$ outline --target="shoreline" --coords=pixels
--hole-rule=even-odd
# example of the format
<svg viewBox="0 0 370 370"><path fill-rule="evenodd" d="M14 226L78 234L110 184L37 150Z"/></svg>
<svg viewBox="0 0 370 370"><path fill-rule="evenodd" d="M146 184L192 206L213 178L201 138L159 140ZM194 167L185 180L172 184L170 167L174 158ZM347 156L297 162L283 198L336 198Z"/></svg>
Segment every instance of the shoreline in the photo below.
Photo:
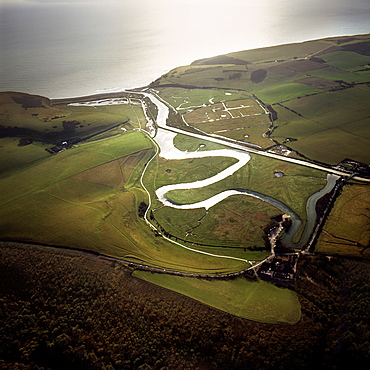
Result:
<svg viewBox="0 0 370 370"><path fill-rule="evenodd" d="M216 58L217 57L247 51L269 49L269 48L280 47L291 45L308 43L313 42L346 37L358 37L370 35L370 32L363 32L365 33L344 34L320 37L318 38L312 38L303 40L284 43L285 42L266 45L259 47L255 47L238 50L231 50L224 53L213 55L205 56L195 59L189 63L172 66L168 71L158 75L157 79L172 70L181 66L189 66L199 61ZM0 89L0 93L14 92L45 97L54 102L61 102L68 100L102 97L113 97L110 95L119 94L126 91L137 90L142 90L151 86L151 84L156 80L151 80L146 86L134 86L126 88L127 87L107 89L104 93L104 88L98 89L91 93L76 95L72 92L70 96L62 96L54 98L50 98L50 94L27 92L22 91L22 89L12 88Z"/></svg>

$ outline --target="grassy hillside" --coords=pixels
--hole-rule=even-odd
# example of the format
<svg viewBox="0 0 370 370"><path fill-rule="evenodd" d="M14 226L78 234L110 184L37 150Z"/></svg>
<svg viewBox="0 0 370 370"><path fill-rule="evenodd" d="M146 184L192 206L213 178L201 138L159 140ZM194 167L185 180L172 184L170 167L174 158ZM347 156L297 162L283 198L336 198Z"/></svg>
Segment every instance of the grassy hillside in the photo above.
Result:
<svg viewBox="0 0 370 370"><path fill-rule="evenodd" d="M76 143L80 141L97 135L108 130L113 130L119 127L128 128L139 127L144 118L141 107L129 104L97 106L72 106L69 101L60 101L54 102L47 98L39 96L13 92L0 92L0 137L16 137L43 142L49 144L59 144L63 141L67 141L71 143Z"/></svg>
<svg viewBox="0 0 370 370"><path fill-rule="evenodd" d="M141 201L147 202L147 196L140 186L139 178L144 165L154 153L151 141L139 131L133 131L109 138L89 143L81 144L77 147L39 161L27 167L13 172L0 180L0 238L4 240L19 240L36 242L54 245L62 245L97 251L127 260L175 270L190 272L229 272L243 269L248 266L243 262L209 257L182 249L154 235L138 215L138 207Z"/></svg>

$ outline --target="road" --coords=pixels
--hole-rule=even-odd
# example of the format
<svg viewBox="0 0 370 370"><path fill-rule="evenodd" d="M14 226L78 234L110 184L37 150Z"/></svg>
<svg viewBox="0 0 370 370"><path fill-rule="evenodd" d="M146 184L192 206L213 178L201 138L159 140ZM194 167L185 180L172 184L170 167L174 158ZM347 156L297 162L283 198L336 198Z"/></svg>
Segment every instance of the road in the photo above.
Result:
<svg viewBox="0 0 370 370"><path fill-rule="evenodd" d="M167 123L167 119L169 114L169 110L168 106L152 93L143 92L142 94L149 98L158 108L157 123L158 126L166 130L185 135L194 137L199 139L206 140L228 146L233 148L251 153L285 161L308 167L313 168L327 172L341 176L350 177L350 173L324 166L308 162L300 159L292 158L252 148L217 137L217 138L210 135L194 133L177 128L168 126ZM366 182L370 182L370 179L358 176L354 176L353 179Z"/></svg>

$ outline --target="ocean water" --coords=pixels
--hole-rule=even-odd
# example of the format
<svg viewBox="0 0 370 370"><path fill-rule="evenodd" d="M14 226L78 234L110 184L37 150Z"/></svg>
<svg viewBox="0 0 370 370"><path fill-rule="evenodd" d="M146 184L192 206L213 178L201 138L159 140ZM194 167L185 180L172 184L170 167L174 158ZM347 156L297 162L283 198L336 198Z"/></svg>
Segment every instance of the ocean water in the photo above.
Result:
<svg viewBox="0 0 370 370"><path fill-rule="evenodd" d="M253 0L106 0L0 0L0 91L12 90L44 95L53 98L78 96L100 92L119 91L125 88L144 86L174 67L190 63L194 60L230 52L326 37L370 32L370 0Z"/></svg>

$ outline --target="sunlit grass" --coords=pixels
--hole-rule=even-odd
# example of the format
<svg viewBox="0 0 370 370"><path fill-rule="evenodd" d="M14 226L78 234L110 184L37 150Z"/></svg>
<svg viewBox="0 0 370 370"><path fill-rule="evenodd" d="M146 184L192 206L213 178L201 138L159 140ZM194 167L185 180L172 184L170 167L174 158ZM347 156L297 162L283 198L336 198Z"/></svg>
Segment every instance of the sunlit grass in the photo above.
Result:
<svg viewBox="0 0 370 370"><path fill-rule="evenodd" d="M135 271L134 276L180 293L195 299L203 303L230 313L237 316L256 321L268 323L283 323L294 324L298 322L301 316L300 305L297 297L293 291L283 288L279 288L261 280L255 281L251 281L241 277L234 280L223 281L221 280L208 280L158 274L140 271Z"/></svg>

